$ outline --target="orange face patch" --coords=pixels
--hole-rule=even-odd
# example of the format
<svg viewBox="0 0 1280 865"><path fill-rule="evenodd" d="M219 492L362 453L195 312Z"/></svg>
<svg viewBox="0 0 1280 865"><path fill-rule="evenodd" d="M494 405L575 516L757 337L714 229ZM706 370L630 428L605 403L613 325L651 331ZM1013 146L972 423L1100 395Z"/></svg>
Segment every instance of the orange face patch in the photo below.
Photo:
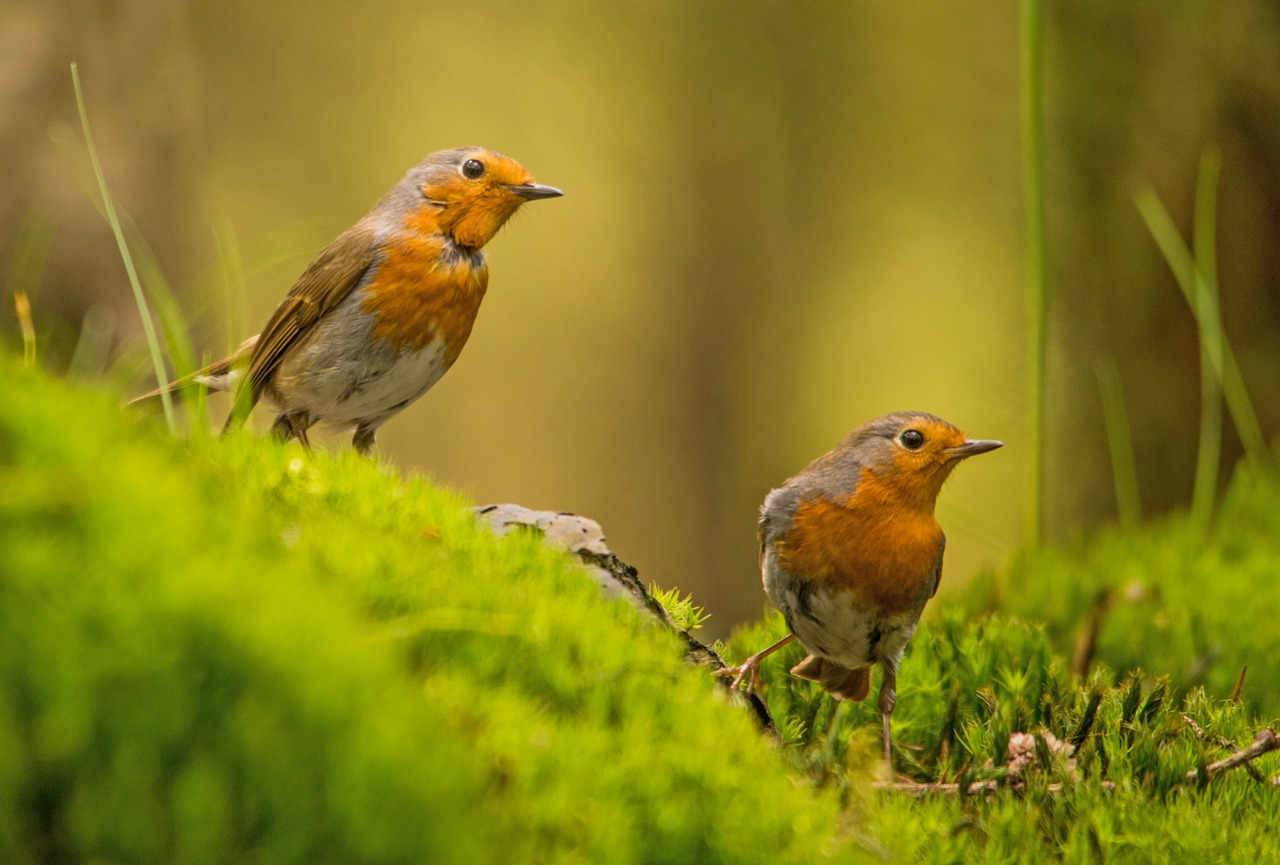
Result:
<svg viewBox="0 0 1280 865"><path fill-rule="evenodd" d="M799 505L788 532L775 543L779 562L788 572L830 589L845 587L864 601L889 614L906 611L922 604L931 594L943 536L931 509L921 510L881 483L876 476L864 469L854 497L842 503L819 498Z"/></svg>
<svg viewBox="0 0 1280 865"><path fill-rule="evenodd" d="M422 193L429 199L442 202L445 206L438 212L439 228L451 235L459 245L474 250L481 249L525 201L508 188L534 182L533 176L515 160L489 151L477 150L472 160L483 164L483 174L473 179L460 174L449 174L425 187Z"/></svg>

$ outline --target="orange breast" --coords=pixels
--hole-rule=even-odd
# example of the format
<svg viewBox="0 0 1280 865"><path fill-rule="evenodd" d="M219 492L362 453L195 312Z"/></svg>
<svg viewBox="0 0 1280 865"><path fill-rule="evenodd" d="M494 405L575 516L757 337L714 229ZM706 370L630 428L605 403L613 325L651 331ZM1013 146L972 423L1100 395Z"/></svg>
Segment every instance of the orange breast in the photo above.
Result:
<svg viewBox="0 0 1280 865"><path fill-rule="evenodd" d="M779 562L789 573L829 589L847 588L865 602L891 614L919 607L930 595L933 588L933 575L944 535L933 514L908 505L864 469L854 498L839 503L819 498L799 505L788 532L775 543Z"/></svg>
<svg viewBox="0 0 1280 865"><path fill-rule="evenodd" d="M424 232L402 235L385 248L375 276L368 286L369 294L362 307L377 316L372 331L373 336L399 348L419 352L439 336L446 346L445 362L452 365L469 336L487 287L488 271L482 257L448 248L442 235Z"/></svg>

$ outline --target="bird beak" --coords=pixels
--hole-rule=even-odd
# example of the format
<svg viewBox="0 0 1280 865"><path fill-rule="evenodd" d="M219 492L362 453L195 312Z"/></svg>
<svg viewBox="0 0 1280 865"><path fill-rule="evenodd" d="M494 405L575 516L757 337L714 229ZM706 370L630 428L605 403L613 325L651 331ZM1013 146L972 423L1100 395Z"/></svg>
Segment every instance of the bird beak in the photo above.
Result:
<svg viewBox="0 0 1280 865"><path fill-rule="evenodd" d="M996 440L966 440L963 444L946 450L947 454L953 458L961 459L995 450L1003 446L1003 442Z"/></svg>
<svg viewBox="0 0 1280 865"><path fill-rule="evenodd" d="M564 194L559 188L534 183L527 183L518 185L506 185L507 189L517 196L526 200L533 200L559 197Z"/></svg>

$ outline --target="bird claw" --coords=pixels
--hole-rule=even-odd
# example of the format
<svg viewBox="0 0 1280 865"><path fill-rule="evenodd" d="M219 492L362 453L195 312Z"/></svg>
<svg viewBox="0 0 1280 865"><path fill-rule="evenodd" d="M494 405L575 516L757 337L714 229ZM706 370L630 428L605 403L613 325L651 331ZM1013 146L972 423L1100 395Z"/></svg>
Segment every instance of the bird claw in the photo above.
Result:
<svg viewBox="0 0 1280 865"><path fill-rule="evenodd" d="M747 695L763 685L760 669L760 655L753 655L737 666L723 668L717 671L716 675L725 678L734 677L728 688L733 691L740 691Z"/></svg>
<svg viewBox="0 0 1280 865"><path fill-rule="evenodd" d="M717 675L723 677L734 676L733 682L729 686L731 690L737 691L741 689L744 694L749 695L763 684L760 672L760 667L762 660L790 643L795 639L793 634L788 634L761 651L754 654L745 659L741 664L735 667L727 667L717 671ZM745 681L746 688L741 688Z"/></svg>

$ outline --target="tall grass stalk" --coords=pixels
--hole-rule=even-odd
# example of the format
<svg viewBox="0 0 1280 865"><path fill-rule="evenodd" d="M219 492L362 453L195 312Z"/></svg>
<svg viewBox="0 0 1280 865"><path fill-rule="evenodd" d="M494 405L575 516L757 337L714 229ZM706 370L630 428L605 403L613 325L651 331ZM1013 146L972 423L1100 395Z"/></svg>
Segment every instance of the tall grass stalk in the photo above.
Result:
<svg viewBox="0 0 1280 865"><path fill-rule="evenodd" d="M142 286L109 191L92 136L77 65L74 61L70 66L82 131L107 219L117 243L135 298L158 385L162 387L167 380L162 352ZM177 423L172 401L167 391L161 390L160 396L166 420L170 430L177 432Z"/></svg>
<svg viewBox="0 0 1280 865"><path fill-rule="evenodd" d="M185 314L169 281L141 231L126 212L121 216L121 224L133 256L142 286L151 305L154 317L159 321L164 345L176 376L185 375L196 368L196 358L188 334L188 324Z"/></svg>
<svg viewBox="0 0 1280 865"><path fill-rule="evenodd" d="M1132 435L1118 367L1113 360L1105 363L1099 363L1095 370L1099 385L1110 455L1119 522L1124 529L1137 528L1141 518L1141 501L1135 461L1132 445Z"/></svg>
<svg viewBox="0 0 1280 865"><path fill-rule="evenodd" d="M30 301L26 292L20 289L13 292L15 310L22 338L24 366L30 368L35 366L37 354L36 334L33 321Z"/></svg>
<svg viewBox="0 0 1280 865"><path fill-rule="evenodd" d="M1194 209L1192 242L1195 270L1196 304L1199 309L1197 320L1204 321L1209 332L1200 337L1201 361L1201 403L1200 432L1192 504L1193 523L1202 529L1207 528L1213 513L1220 467L1222 428L1222 387L1218 372L1223 366L1222 354L1225 337L1221 326L1216 256L1216 229L1217 187L1221 164L1220 156L1215 151L1205 151L1198 167Z"/></svg>
<svg viewBox="0 0 1280 865"><path fill-rule="evenodd" d="M1155 191L1148 184L1135 194L1135 203L1150 232L1158 245L1195 317L1204 357L1221 389L1248 461L1255 466L1273 467L1273 461L1234 355L1221 324L1216 294L1178 231L1170 215ZM1211 162L1202 166L1200 186L1216 181L1216 170ZM1200 232L1207 235L1202 216ZM1205 179L1210 170L1213 176Z"/></svg>
<svg viewBox="0 0 1280 865"><path fill-rule="evenodd" d="M1024 513L1024 542L1030 546L1037 546L1043 538L1044 514L1046 375L1048 297L1046 249L1042 67L1043 59L1043 7L1040 0L1024 0L1020 3L1021 49L1021 132L1025 287L1028 321L1026 397L1027 429L1026 451L1028 463Z"/></svg>

